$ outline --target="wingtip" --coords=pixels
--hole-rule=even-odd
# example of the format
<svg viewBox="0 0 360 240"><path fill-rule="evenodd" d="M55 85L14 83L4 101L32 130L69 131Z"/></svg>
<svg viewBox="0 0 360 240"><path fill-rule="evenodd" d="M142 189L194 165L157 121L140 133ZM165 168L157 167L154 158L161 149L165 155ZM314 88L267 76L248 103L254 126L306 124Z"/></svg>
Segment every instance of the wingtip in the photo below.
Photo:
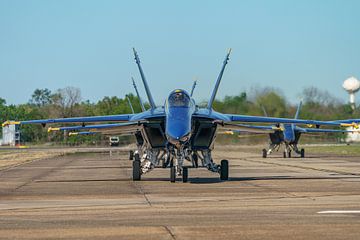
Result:
<svg viewBox="0 0 360 240"><path fill-rule="evenodd" d="M5 127L11 125L18 125L22 123L19 121L12 121L9 120L5 121L3 124L2 122L2 127Z"/></svg>
<svg viewBox="0 0 360 240"><path fill-rule="evenodd" d="M230 55L232 51L232 48L229 48L228 53L228 55Z"/></svg>
<svg viewBox="0 0 360 240"><path fill-rule="evenodd" d="M224 134L229 135L234 135L234 132L232 131L225 131Z"/></svg>
<svg viewBox="0 0 360 240"><path fill-rule="evenodd" d="M52 132L53 131L58 131L61 129L59 128L53 127L49 127L47 131L48 131L48 133Z"/></svg>

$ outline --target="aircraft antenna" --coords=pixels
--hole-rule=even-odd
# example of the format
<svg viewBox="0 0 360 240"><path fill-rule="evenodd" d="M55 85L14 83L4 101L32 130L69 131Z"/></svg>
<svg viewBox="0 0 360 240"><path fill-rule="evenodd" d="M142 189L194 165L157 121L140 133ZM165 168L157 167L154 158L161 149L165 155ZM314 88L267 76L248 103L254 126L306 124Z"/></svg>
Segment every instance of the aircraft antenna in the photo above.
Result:
<svg viewBox="0 0 360 240"><path fill-rule="evenodd" d="M228 62L230 53L231 53L231 48L230 48L226 56L222 66L221 70L219 74L214 88L210 99L207 106L207 109L211 110L213 102L214 102L219 86L223 75L223 73Z"/></svg>
<svg viewBox="0 0 360 240"><path fill-rule="evenodd" d="M190 96L192 97L194 92L195 86L196 88L197 81L195 80L193 84Z"/></svg>
<svg viewBox="0 0 360 240"><path fill-rule="evenodd" d="M155 103L152 96L148 85L144 74L140 63L140 60L136 51L134 47L133 49L134 55L135 56L135 60L137 65L143 82L146 92L151 108L151 109L155 109L156 107Z"/></svg>
<svg viewBox="0 0 360 240"><path fill-rule="evenodd" d="M136 92L137 96L139 100L142 111L142 112L146 111L146 110L143 103L138 91L137 86L136 86L134 78L132 76L132 80L134 88Z"/></svg>

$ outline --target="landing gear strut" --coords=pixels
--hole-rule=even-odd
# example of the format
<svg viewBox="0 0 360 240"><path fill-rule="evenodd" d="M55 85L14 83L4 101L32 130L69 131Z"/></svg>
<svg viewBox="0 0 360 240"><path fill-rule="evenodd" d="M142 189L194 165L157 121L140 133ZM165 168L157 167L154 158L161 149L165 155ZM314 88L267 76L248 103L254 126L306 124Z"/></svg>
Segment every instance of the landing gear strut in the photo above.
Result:
<svg viewBox="0 0 360 240"><path fill-rule="evenodd" d="M175 166L171 166L170 169L170 180L173 184L176 180L176 167Z"/></svg>
<svg viewBox="0 0 360 240"><path fill-rule="evenodd" d="M305 149L302 148L300 151L300 157L303 158L305 157Z"/></svg>
<svg viewBox="0 0 360 240"><path fill-rule="evenodd" d="M134 156L134 152L135 151L131 150L129 152L129 160L133 160Z"/></svg>

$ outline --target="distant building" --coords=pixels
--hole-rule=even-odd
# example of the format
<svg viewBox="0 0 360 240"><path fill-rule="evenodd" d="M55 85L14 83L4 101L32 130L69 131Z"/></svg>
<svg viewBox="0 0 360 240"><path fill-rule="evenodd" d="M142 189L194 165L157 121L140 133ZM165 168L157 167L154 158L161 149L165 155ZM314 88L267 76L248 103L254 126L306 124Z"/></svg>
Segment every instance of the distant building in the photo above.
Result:
<svg viewBox="0 0 360 240"><path fill-rule="evenodd" d="M345 141L348 143L355 142L360 142L360 136L359 132L351 132L347 133ZM348 128L346 129L348 130L355 130L351 127L350 127Z"/></svg>
<svg viewBox="0 0 360 240"><path fill-rule="evenodd" d="M0 143L2 145L15 146L19 144L20 144L20 138L19 125L9 125L2 127L2 139Z"/></svg>

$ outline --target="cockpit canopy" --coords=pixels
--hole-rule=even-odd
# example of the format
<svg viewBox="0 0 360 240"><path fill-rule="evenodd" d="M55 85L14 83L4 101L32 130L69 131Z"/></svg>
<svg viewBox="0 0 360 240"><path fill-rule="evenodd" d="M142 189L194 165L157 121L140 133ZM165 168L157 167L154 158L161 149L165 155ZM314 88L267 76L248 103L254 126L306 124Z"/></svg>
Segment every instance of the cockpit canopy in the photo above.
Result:
<svg viewBox="0 0 360 240"><path fill-rule="evenodd" d="M169 97L168 98L168 103L169 107L190 107L191 102L189 94L184 90L180 89L177 89L170 93Z"/></svg>

